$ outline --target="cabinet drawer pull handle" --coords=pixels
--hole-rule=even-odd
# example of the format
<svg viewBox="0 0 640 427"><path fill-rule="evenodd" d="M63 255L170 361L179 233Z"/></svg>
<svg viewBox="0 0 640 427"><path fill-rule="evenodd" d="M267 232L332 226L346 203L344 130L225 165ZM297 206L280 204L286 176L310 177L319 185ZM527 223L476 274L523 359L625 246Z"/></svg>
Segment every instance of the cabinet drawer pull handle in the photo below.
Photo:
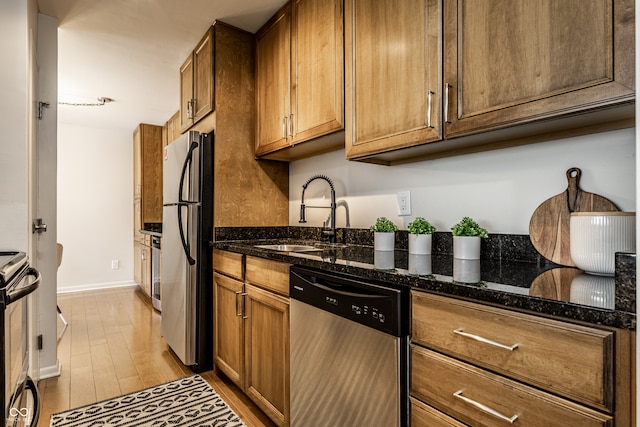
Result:
<svg viewBox="0 0 640 427"><path fill-rule="evenodd" d="M518 343L510 346L499 343L485 338L480 336L464 332L462 328L460 328L453 331L453 333L484 343L504 349L511 351L513 351L518 348Z"/></svg>
<svg viewBox="0 0 640 427"><path fill-rule="evenodd" d="M428 100L427 121L427 127L429 128L433 128L432 121L432 95L434 95L434 91L429 90L428 93Z"/></svg>
<svg viewBox="0 0 640 427"><path fill-rule="evenodd" d="M453 392L454 397L458 398L471 405L489 414L509 423L512 424L517 420L518 416L519 415L515 415L511 417L508 417L489 407L483 404L462 395L463 390L460 390L454 393Z"/></svg>
<svg viewBox="0 0 640 427"><path fill-rule="evenodd" d="M449 83L445 83L445 96L444 103L445 101L444 110L445 117L444 119L445 123L452 123L449 119L449 106L450 88L452 87Z"/></svg>
<svg viewBox="0 0 640 427"><path fill-rule="evenodd" d="M238 317L242 316L242 312L240 312L239 307L239 297L242 293L242 291L237 291L235 292L235 296L236 302L235 300L236 310L235 309L237 318Z"/></svg>

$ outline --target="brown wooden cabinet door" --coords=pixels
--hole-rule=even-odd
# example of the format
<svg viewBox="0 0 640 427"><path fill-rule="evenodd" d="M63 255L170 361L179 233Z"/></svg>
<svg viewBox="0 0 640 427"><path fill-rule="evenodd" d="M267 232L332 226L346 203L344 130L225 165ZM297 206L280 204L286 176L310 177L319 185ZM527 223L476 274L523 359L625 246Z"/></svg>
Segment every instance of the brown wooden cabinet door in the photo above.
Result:
<svg viewBox="0 0 640 427"><path fill-rule="evenodd" d="M257 108L256 155L268 153L289 145L288 137L290 130L289 118L290 114L290 59L290 8L287 3L257 35L256 62L256 104Z"/></svg>
<svg viewBox="0 0 640 427"><path fill-rule="evenodd" d="M292 78L291 102L292 142L296 143L333 132L344 128L344 57L342 0L294 0L292 4L291 72Z"/></svg>
<svg viewBox="0 0 640 427"><path fill-rule="evenodd" d="M243 339L243 320L241 302L244 283L214 272L214 313L215 317L214 324L214 354L216 366L223 372L237 385L242 388L242 375L244 354Z"/></svg>
<svg viewBox="0 0 640 427"><path fill-rule="evenodd" d="M213 110L214 95L213 74L213 63L214 59L213 54L213 28L212 26L197 46L193 53L194 62L193 69L193 97L194 101L193 110L193 122L195 123L208 114Z"/></svg>
<svg viewBox="0 0 640 427"><path fill-rule="evenodd" d="M193 84L194 80L193 55L191 53L180 68L180 102L179 123L180 131L184 132L190 128L193 124L193 116L194 112L193 107Z"/></svg>
<svg viewBox="0 0 640 427"><path fill-rule="evenodd" d="M632 100L634 96L634 11L633 0L573 0L557 1L535 0L445 0L444 31L444 79L449 100L445 102L445 138L454 137L581 111Z"/></svg>
<svg viewBox="0 0 640 427"><path fill-rule="evenodd" d="M289 415L289 300L246 283L245 332L245 393L278 425L287 425Z"/></svg>
<svg viewBox="0 0 640 427"><path fill-rule="evenodd" d="M441 74L440 69L441 45L440 0L410 0L391 3L374 0L345 0L345 100L346 130L345 141L347 158L352 159L441 139L440 113L441 109Z"/></svg>
<svg viewBox="0 0 640 427"><path fill-rule="evenodd" d="M146 294L150 297L151 295L151 247L146 245L142 245L141 252L141 283L141 287Z"/></svg>
<svg viewBox="0 0 640 427"><path fill-rule="evenodd" d="M142 274L143 269L142 264L142 250L143 246L139 241L134 241L133 246L134 244L134 280L141 288L143 284L142 279Z"/></svg>

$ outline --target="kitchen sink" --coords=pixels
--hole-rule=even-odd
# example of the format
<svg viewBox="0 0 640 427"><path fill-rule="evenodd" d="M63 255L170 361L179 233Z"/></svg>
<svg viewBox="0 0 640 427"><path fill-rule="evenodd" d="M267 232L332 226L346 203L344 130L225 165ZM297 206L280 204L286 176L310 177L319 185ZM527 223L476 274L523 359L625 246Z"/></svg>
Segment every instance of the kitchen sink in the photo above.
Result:
<svg viewBox="0 0 640 427"><path fill-rule="evenodd" d="M263 245L255 245L254 247L261 249L273 250L280 252L303 252L322 251L322 248L317 247L308 245L292 244L267 244Z"/></svg>

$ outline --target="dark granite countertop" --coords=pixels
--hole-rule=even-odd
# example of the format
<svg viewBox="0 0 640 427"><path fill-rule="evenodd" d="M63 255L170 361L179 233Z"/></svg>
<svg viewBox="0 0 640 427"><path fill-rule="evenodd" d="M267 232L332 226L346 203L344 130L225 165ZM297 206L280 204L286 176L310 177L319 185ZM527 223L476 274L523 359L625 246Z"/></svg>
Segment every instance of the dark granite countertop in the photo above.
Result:
<svg viewBox="0 0 640 427"><path fill-rule="evenodd" d="M162 223L144 223L143 228L139 231L142 233L147 234L158 237L162 237Z"/></svg>
<svg viewBox="0 0 640 427"><path fill-rule="evenodd" d="M376 252L371 245L349 244L344 247L331 247L325 244L318 245L322 250L310 252L278 252L273 250L257 248L253 245L281 243L317 244L319 239L266 238L242 240L220 240L218 235L214 248L278 261L358 276L362 278L390 283L400 286L408 286L415 290L421 290L545 316L620 328L636 330L636 313L626 309L616 309L616 302L614 278L588 275L575 268L560 267L551 263L489 258L478 261L454 260L451 254L441 253L430 255L410 255L406 250L398 249L392 252Z"/></svg>

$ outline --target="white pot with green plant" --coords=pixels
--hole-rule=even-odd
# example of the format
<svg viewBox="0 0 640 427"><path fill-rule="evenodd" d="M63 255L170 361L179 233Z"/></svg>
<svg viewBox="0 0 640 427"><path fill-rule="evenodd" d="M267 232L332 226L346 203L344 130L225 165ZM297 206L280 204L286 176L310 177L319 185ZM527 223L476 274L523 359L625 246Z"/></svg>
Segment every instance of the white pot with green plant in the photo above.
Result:
<svg viewBox="0 0 640 427"><path fill-rule="evenodd" d="M460 222L452 227L453 241L453 251L455 259L480 259L481 238L487 238L488 236L487 230L479 225L476 221L469 217L464 217Z"/></svg>
<svg viewBox="0 0 640 427"><path fill-rule="evenodd" d="M397 226L390 220L385 217L379 217L371 228L374 233L374 250L379 251L393 251L395 246L395 231L397 231Z"/></svg>
<svg viewBox="0 0 640 427"><path fill-rule="evenodd" d="M432 234L435 232L436 228L432 225L423 217L417 217L416 219L408 224L408 228L409 234L408 239L408 244L409 254L426 255L431 254L432 244Z"/></svg>

